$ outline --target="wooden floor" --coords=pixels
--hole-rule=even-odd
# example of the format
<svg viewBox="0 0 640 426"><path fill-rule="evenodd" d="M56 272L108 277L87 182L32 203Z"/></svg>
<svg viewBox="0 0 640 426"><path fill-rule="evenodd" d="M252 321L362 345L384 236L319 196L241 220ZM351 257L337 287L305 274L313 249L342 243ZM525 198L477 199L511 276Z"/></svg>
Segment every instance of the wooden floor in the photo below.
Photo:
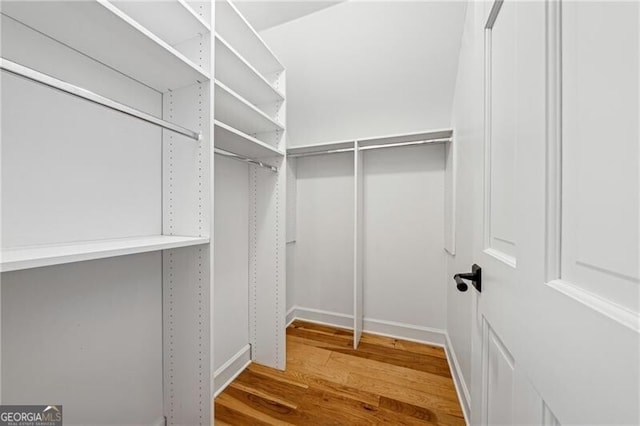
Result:
<svg viewBox="0 0 640 426"><path fill-rule="evenodd" d="M215 401L216 425L363 425L380 424L409 425L420 424L461 425L465 424L444 351L440 348L396 339L364 334L358 349L354 351L351 331L299 321L295 321L287 330L287 365L285 373L252 363Z"/></svg>

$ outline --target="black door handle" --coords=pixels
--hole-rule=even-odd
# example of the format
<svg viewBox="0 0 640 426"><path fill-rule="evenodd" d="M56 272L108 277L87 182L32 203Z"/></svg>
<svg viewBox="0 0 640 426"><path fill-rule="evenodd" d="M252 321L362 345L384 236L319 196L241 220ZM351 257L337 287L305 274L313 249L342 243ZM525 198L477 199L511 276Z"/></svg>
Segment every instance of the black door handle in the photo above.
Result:
<svg viewBox="0 0 640 426"><path fill-rule="evenodd" d="M479 293L482 291L482 279L481 268L475 263L472 267L472 273L461 273L454 275L454 279L456 283L458 291L464 292L467 291L468 287L467 283L463 280L469 280Z"/></svg>

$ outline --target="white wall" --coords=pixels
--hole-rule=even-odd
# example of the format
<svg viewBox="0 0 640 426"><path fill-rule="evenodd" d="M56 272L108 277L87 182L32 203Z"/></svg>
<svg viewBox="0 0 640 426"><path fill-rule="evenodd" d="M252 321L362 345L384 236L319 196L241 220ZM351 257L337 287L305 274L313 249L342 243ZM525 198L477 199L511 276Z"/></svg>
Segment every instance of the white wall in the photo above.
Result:
<svg viewBox="0 0 640 426"><path fill-rule="evenodd" d="M288 276L287 285L294 285L295 305L306 308L324 310L352 316L353 304L353 247L354 187L353 178L354 170L353 153L297 158L297 226L293 272L293 276ZM288 262L290 266L293 259L289 257Z"/></svg>
<svg viewBox="0 0 640 426"><path fill-rule="evenodd" d="M2 274L2 379L4 404L24 404L53 400L65 407L65 424L74 425L89 424L101 410L100 421L104 424L150 424L162 416L162 347L161 252L154 252L11 272ZM119 409L105 409L105 404Z"/></svg>
<svg viewBox="0 0 640 426"><path fill-rule="evenodd" d="M366 2L352 1L340 4L263 31L261 35L287 68L288 146L294 146L334 140L344 140L438 128L450 128L454 88L466 2ZM444 329L446 325L446 260L444 252L444 145L370 151L365 154L365 315L368 319L404 323L417 327ZM288 247L288 305L353 315L353 285L353 163L352 154L298 158L297 183L297 241ZM338 319L345 324L351 324L344 316Z"/></svg>
<svg viewBox="0 0 640 426"><path fill-rule="evenodd" d="M441 329L445 328L445 308L446 292L445 281L446 263L444 249L444 144L437 144L364 151L364 274L365 285L364 314L367 319L397 322L418 326Z"/></svg>
<svg viewBox="0 0 640 426"><path fill-rule="evenodd" d="M263 37L287 69L288 139L289 146L333 140L338 140L445 127L449 126L461 31L465 7L465 2L367 2L349 1L323 10L262 32Z"/></svg>
<svg viewBox="0 0 640 426"><path fill-rule="evenodd" d="M461 47L452 118L455 137L452 145L457 162L456 185L456 215L455 219L456 235L456 256L448 256L447 269L447 331L451 341L452 347L465 387L470 390L471 382L471 359L472 319L476 295L476 291L458 292L451 277L456 273L469 271L474 260L473 255L475 244L481 238L482 198L483 130L483 44L482 3L472 3L468 7Z"/></svg>
<svg viewBox="0 0 640 426"><path fill-rule="evenodd" d="M249 343L249 278L248 274L249 256L249 178L248 165L235 160L215 156L215 231L214 235L215 257L214 280L214 333L215 337L214 354L214 368L218 369Z"/></svg>

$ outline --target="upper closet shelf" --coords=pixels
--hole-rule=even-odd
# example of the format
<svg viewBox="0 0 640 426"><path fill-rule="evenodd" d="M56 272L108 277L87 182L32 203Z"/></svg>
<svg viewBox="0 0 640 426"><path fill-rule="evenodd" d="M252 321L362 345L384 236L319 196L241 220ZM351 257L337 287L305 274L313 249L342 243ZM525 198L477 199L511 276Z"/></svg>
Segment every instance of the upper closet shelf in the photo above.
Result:
<svg viewBox="0 0 640 426"><path fill-rule="evenodd" d="M243 132L253 136L262 133L269 133L277 131L283 131L284 127L222 83L216 80L214 97L215 105L215 116L218 120Z"/></svg>
<svg viewBox="0 0 640 426"><path fill-rule="evenodd" d="M164 41L134 20L117 7L105 0L93 0L91 1L20 1L2 2L2 13L75 49L86 55L111 67L161 92L186 86L211 79L208 74Z"/></svg>
<svg viewBox="0 0 640 426"><path fill-rule="evenodd" d="M257 70L220 36L216 33L215 38L215 78L236 91L242 96L254 105L266 104L284 101L284 95L270 84Z"/></svg>
<svg viewBox="0 0 640 426"><path fill-rule="evenodd" d="M209 243L209 238L198 237L156 235L154 236L147 236L115 239L88 241L65 244L52 244L4 249L0 249L0 272L6 272L62 264L126 255L204 244Z"/></svg>
<svg viewBox="0 0 640 426"><path fill-rule="evenodd" d="M338 142L329 142L300 146L287 149L287 154L292 157L299 156L304 156L320 154L324 154L344 152L350 152L354 151L355 141L340 141Z"/></svg>
<svg viewBox="0 0 640 426"><path fill-rule="evenodd" d="M211 31L209 24L187 3L183 0L168 0L151 2L124 0L112 0L111 3L115 5L125 13L173 47L187 40L191 39L200 35L210 33Z"/></svg>
<svg viewBox="0 0 640 426"><path fill-rule="evenodd" d="M250 63L264 76L284 71L284 67L259 35L242 15L235 6L226 0L216 2L215 24L216 32L231 45Z"/></svg>
<svg viewBox="0 0 640 426"><path fill-rule="evenodd" d="M358 139L358 146L362 148L367 147L379 146L412 144L415 143L428 143L449 142L453 134L453 129L439 129L437 130L432 130L410 133L376 137Z"/></svg>
<svg viewBox="0 0 640 426"><path fill-rule="evenodd" d="M287 154L292 157L355 151L354 150L356 143L360 149L364 150L378 148L409 145L427 143L437 143L450 142L453 134L453 129L442 129L440 130L432 130L402 134L366 138L355 140L319 143L295 147L287 149Z"/></svg>
<svg viewBox="0 0 640 426"><path fill-rule="evenodd" d="M283 156L284 153L273 147L248 135L221 122L216 120L214 132L214 141L215 147L234 154L248 158L261 159L278 156Z"/></svg>

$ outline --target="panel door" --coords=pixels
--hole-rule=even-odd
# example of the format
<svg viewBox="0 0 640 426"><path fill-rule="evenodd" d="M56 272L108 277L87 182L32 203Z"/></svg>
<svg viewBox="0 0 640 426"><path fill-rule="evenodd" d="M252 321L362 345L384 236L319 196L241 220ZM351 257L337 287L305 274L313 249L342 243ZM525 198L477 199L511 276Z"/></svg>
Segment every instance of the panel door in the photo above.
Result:
<svg viewBox="0 0 640 426"><path fill-rule="evenodd" d="M485 14L485 132L483 238L476 250L476 262L483 267L483 289L476 296L475 335L472 346L472 424L639 424L640 328L638 208L639 182L639 36L640 8L637 2L520 2L507 0L487 4Z"/></svg>

